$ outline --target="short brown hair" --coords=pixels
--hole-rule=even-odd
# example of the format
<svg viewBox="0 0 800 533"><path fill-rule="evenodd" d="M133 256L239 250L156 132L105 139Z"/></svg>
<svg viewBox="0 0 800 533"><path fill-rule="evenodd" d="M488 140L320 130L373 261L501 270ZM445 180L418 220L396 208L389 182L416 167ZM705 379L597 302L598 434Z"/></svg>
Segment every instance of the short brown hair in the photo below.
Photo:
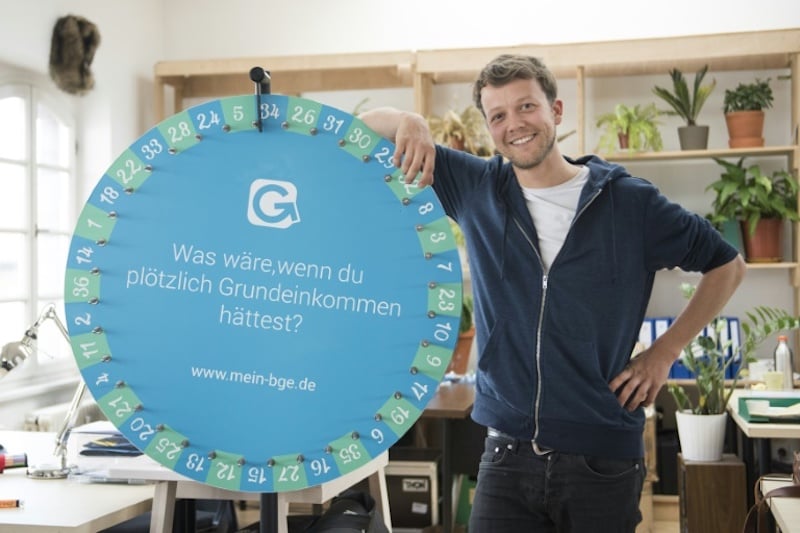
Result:
<svg viewBox="0 0 800 533"><path fill-rule="evenodd" d="M473 91L473 97L476 107L485 115L481 102L481 90L488 85L495 87L500 87L516 79L537 80L542 88L550 104L554 103L557 97L557 83L552 73L540 59L530 56L507 54L503 54L490 61L482 70L474 84Z"/></svg>

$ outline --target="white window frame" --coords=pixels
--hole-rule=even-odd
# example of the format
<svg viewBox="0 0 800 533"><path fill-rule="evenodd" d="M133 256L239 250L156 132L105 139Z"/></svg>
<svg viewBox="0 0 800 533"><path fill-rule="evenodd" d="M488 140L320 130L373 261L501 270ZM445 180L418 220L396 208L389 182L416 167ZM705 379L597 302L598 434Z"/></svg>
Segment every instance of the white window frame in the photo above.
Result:
<svg viewBox="0 0 800 533"><path fill-rule="evenodd" d="M78 213L78 192L80 187L77 174L77 147L78 123L75 103L57 92L48 78L0 64L0 90L3 96L20 96L26 101L27 149L24 161L26 185L24 201L28 204L28 216L23 230L0 228L0 232L24 233L28 255L28 288L21 296L0 293L0 302L23 302L25 311L25 327L34 323L47 303L55 303L58 318L64 322L63 289L55 294L41 294L38 280L40 271L37 241L40 234L70 236ZM58 346L52 349L61 356L53 360L41 354L31 358L0 381L0 402L47 391L75 381L78 373L69 345L59 332L56 324L49 320L41 324L40 333L57 338ZM41 168L68 172L68 185L63 207L68 213L68 229L39 231L37 207L37 172ZM37 134L36 115L41 103L68 128L69 159L66 166L40 165L37 159L36 146ZM14 338L0 338L0 345L23 338L24 329ZM66 268L65 263L57 268ZM21 164L16 159L13 164Z"/></svg>

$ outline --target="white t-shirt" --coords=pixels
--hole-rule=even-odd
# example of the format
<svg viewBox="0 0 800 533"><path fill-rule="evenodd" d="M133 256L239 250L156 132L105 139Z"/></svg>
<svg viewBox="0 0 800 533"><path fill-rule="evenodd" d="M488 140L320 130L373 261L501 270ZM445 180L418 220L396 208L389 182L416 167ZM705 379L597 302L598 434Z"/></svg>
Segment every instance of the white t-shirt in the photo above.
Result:
<svg viewBox="0 0 800 533"><path fill-rule="evenodd" d="M588 178L589 172L588 167L581 167L577 174L569 180L556 186L547 188L522 188L526 203L538 235L540 252L545 269L547 271L561 248L576 213L580 193Z"/></svg>

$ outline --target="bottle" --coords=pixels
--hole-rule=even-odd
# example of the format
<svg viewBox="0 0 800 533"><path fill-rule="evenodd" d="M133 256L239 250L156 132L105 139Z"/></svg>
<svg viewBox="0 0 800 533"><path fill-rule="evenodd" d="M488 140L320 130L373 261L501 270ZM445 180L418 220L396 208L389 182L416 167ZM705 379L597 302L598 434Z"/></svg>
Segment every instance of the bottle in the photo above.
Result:
<svg viewBox="0 0 800 533"><path fill-rule="evenodd" d="M774 353L775 371L783 373L783 390L793 390L793 358L792 351L788 344L788 337L781 334L778 338L778 344L775 349Z"/></svg>

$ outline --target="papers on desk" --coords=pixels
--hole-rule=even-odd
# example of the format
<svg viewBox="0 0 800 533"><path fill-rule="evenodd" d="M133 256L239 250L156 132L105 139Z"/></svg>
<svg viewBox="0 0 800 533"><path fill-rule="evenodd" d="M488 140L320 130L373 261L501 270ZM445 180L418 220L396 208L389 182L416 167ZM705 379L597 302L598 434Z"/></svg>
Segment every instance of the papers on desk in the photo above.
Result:
<svg viewBox="0 0 800 533"><path fill-rule="evenodd" d="M74 428L68 441L68 460L70 465L75 465L77 472L73 477L76 481L96 483L117 483L138 484L164 480L181 480L186 478L161 465L145 454L125 451L124 445L109 453L82 453L88 449L92 449L95 442L123 436L109 421L98 421Z"/></svg>
<svg viewBox="0 0 800 533"><path fill-rule="evenodd" d="M81 455L92 456L112 456L116 455L125 456L137 456L143 453L134 446L123 436L110 435L97 438L84 444L83 448L80 452Z"/></svg>
<svg viewBox="0 0 800 533"><path fill-rule="evenodd" d="M70 465L75 465L75 472L69 477L76 481L90 483L114 483L137 484L146 482L137 478L113 476L109 475L108 468L122 462L135 461L143 455L110 421L97 421L73 428L68 439L68 459Z"/></svg>
<svg viewBox="0 0 800 533"><path fill-rule="evenodd" d="M71 435L123 435L109 420L99 420L72 428Z"/></svg>
<svg viewBox="0 0 800 533"><path fill-rule="evenodd" d="M143 453L137 448L125 437L108 421L97 421L73 429L71 437L84 436L86 437L81 439L81 445L79 454L85 456L139 456Z"/></svg>
<svg viewBox="0 0 800 533"><path fill-rule="evenodd" d="M739 396L738 412L743 419L749 422L777 422L796 423L800 421L800 390L796 391L783 391L777 392L760 391L756 394L744 394Z"/></svg>
<svg viewBox="0 0 800 533"><path fill-rule="evenodd" d="M767 418L780 419L791 419L800 420L800 403L784 407L776 406L771 406L768 400L747 400L749 414L752 416L762 416Z"/></svg>
<svg viewBox="0 0 800 533"><path fill-rule="evenodd" d="M451 383L475 383L475 373L463 374L458 374L452 371L446 373L443 377L441 384L443 385Z"/></svg>

